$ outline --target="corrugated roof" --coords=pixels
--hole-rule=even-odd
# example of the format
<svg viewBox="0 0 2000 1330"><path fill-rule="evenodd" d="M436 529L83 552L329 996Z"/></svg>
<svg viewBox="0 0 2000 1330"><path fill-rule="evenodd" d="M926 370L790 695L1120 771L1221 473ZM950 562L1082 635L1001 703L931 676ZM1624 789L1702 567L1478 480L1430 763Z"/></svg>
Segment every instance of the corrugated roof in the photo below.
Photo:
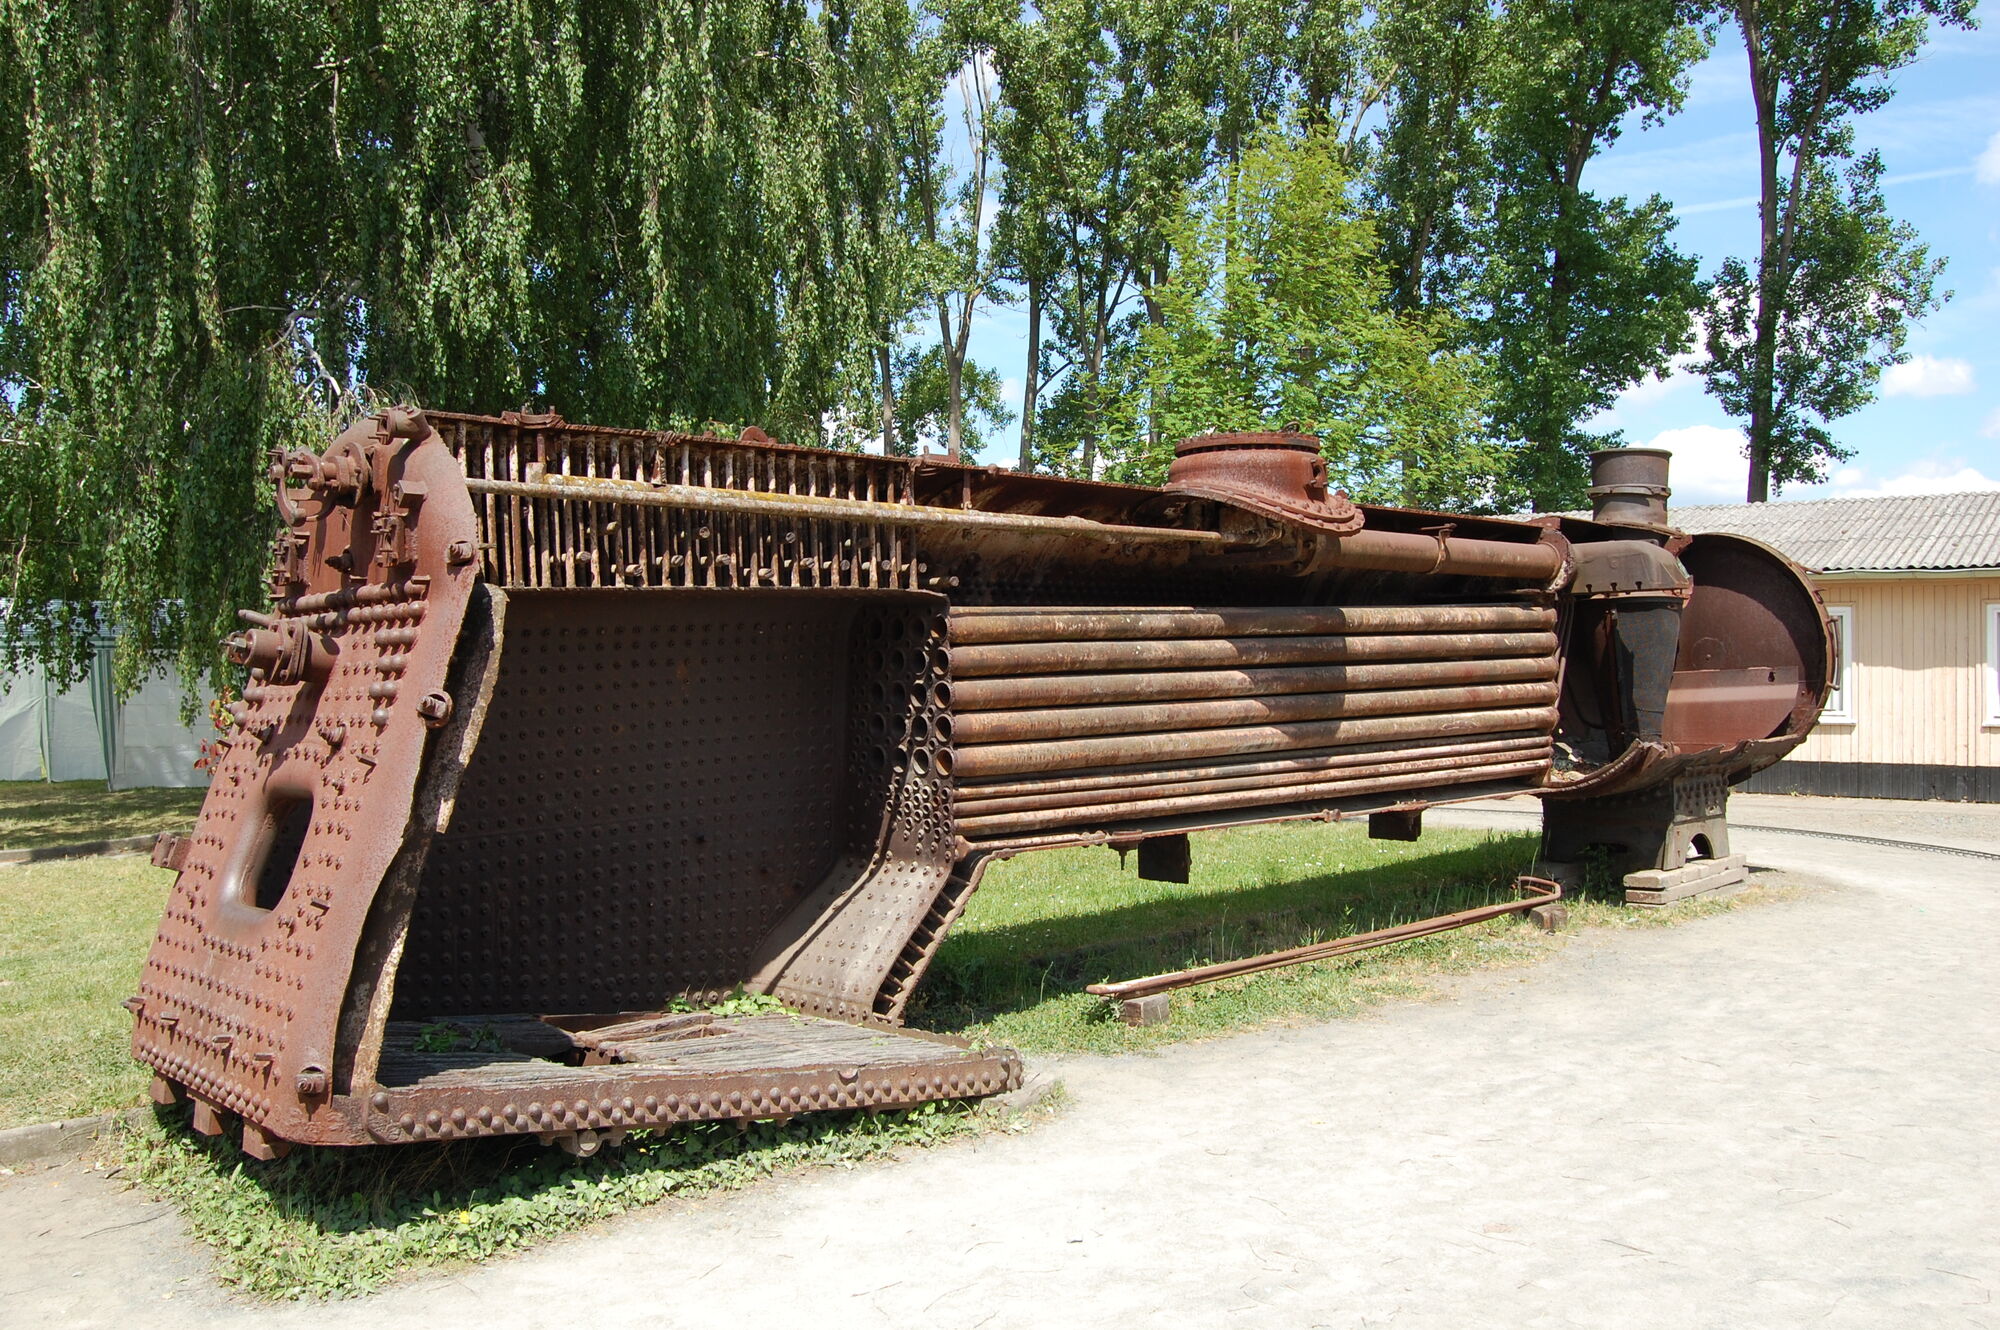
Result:
<svg viewBox="0 0 2000 1330"><path fill-rule="evenodd" d="M1745 535L1769 544L1804 566L1820 571L1939 570L2000 567L2000 490L1943 494L1718 505L1669 505L1669 522L1690 533L1723 532Z"/></svg>

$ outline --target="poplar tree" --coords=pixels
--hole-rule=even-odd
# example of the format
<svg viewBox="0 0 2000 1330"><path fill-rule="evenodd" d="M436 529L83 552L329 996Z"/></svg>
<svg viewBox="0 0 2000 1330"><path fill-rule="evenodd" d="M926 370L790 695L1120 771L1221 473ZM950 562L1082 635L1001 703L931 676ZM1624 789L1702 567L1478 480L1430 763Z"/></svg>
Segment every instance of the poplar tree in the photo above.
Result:
<svg viewBox="0 0 2000 1330"><path fill-rule="evenodd" d="M1930 24L1971 27L1973 0L1738 0L1730 7L1746 49L1758 140L1760 229L1756 257L1725 260L1715 280L1702 374L1724 408L1747 423L1748 502L1766 501L1773 485L1822 479L1827 461L1847 457L1827 426L1871 401L1882 369L1903 360L1907 324L1943 303L1935 287L1944 265L1919 243L1913 228L1892 218L1879 188L1884 167L1878 154L1855 150L1855 119L1886 104L1893 92L1890 75L1917 59Z"/></svg>
<svg viewBox="0 0 2000 1330"><path fill-rule="evenodd" d="M1583 429L1582 422L1611 405L1619 392L1661 368L1693 341L1693 315L1704 299L1695 262L1669 243L1674 221L1670 205L1657 194L1636 202L1621 197L1601 198L1583 187L1585 168L1635 117L1653 123L1680 107L1688 71L1708 48L1703 35L1677 0L1514 0L1503 19L1491 66L1496 97L1492 117L1494 217L1480 278L1479 334L1495 369L1495 428L1526 445L1511 454L1513 486L1539 509L1584 506L1588 452L1612 441Z"/></svg>

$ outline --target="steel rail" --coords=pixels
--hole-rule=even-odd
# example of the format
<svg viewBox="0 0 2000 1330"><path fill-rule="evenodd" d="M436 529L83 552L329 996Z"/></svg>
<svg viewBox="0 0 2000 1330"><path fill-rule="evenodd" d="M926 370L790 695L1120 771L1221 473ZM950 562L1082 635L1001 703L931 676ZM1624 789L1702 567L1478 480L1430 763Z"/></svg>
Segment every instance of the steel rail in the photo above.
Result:
<svg viewBox="0 0 2000 1330"><path fill-rule="evenodd" d="M1085 992L1115 1000L1137 998L1247 974L1321 960L1436 934L1560 901L1564 892L1560 884L1547 879L1524 875L1515 879L1517 891L1531 885L1541 890L1518 900L1475 908L1320 943L1125 981L1087 985Z"/></svg>
<svg viewBox="0 0 2000 1330"><path fill-rule="evenodd" d="M1912 849L2000 863L2000 853L1955 846L1794 827L1741 823L1731 820L1728 824L1732 830L1776 833L1895 849ZM1540 818L1541 812L1521 809L1479 808L1456 808L1453 813L1463 813Z"/></svg>

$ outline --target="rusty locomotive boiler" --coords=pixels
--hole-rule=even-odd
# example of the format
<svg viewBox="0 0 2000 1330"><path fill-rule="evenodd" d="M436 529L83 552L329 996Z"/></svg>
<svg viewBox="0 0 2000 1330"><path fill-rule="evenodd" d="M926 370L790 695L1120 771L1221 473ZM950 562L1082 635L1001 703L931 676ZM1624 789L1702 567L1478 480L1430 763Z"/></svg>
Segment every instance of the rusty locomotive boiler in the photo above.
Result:
<svg viewBox="0 0 2000 1330"><path fill-rule="evenodd" d="M179 876L131 1007L157 1099L191 1098L198 1129L240 1117L246 1150L530 1133L585 1151L632 1128L983 1095L1019 1084L1018 1055L900 1029L907 1003L989 862L1031 849L1097 843L1137 848L1142 875L1186 881L1189 830L1368 814L1376 834L1412 836L1425 806L1524 791L1545 799L1549 858L1604 844L1630 869L1726 853L1725 790L1800 742L1828 693L1832 648L1824 612L1799 570L1754 541L1671 529L1661 453L1601 454L1596 519L1503 520L1361 506L1330 490L1315 442L1284 434L1190 439L1159 490L712 437L579 427L552 416L464 417L394 409L273 467L281 516L268 614L250 613L227 649L250 673L196 828L155 851ZM777 996L791 1011L728 1016L699 1009L742 987Z"/></svg>

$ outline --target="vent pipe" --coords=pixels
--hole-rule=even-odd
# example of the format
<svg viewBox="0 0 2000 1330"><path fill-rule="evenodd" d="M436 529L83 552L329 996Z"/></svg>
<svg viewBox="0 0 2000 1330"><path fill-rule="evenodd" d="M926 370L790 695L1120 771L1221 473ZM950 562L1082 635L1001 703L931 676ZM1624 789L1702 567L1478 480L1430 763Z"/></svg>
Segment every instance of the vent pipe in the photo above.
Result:
<svg viewBox="0 0 2000 1330"><path fill-rule="evenodd" d="M1662 448L1622 448L1596 451L1591 454L1593 517L1599 523L1652 530L1669 530L1667 500L1671 491L1667 485L1670 453Z"/></svg>

